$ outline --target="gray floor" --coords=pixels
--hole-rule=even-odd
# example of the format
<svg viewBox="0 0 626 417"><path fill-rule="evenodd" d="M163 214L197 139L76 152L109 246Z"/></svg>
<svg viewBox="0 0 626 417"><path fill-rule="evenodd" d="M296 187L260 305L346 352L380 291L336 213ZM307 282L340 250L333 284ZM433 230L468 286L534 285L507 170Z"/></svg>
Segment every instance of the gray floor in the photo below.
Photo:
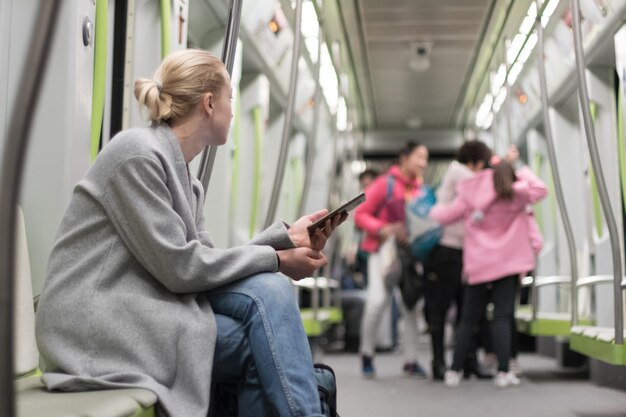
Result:
<svg viewBox="0 0 626 417"><path fill-rule="evenodd" d="M496 389L491 381L479 381L474 379L462 382L457 389L446 388L442 383L435 383L430 380L418 380L406 378L401 375L402 357L400 353L383 354L376 356L377 379L364 380L359 373L359 357L354 354L327 354L322 359L336 370L338 382L339 414L343 417L406 417L430 416L443 417L479 417L491 416L526 417L626 417L626 393L593 385L587 381L584 372L560 370L552 359L532 354L521 354L520 363L524 373L522 386L514 388ZM428 345L424 342L420 347L420 362L425 365L429 363Z"/></svg>

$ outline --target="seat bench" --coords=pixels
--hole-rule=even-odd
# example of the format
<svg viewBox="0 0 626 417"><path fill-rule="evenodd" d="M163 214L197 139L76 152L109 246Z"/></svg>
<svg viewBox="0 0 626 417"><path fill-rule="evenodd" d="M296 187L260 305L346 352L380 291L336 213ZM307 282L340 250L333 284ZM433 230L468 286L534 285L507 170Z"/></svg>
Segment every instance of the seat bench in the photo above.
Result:
<svg viewBox="0 0 626 417"><path fill-rule="evenodd" d="M40 381L39 375L16 379L17 409L18 417L155 417L154 406L158 397L151 391L143 389L124 389L77 392L49 392Z"/></svg>

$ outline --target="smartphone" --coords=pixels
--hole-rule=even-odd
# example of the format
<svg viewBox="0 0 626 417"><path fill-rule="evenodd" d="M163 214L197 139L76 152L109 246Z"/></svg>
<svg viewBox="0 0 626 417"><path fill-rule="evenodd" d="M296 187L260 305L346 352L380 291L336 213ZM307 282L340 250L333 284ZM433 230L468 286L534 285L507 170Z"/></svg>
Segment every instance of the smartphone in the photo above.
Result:
<svg viewBox="0 0 626 417"><path fill-rule="evenodd" d="M336 215L350 212L352 210L365 201L365 193L360 193L359 195L344 204L336 209L328 213L324 216L318 220L307 227L308 231L311 235L315 233L316 229L324 227L327 220L331 219Z"/></svg>

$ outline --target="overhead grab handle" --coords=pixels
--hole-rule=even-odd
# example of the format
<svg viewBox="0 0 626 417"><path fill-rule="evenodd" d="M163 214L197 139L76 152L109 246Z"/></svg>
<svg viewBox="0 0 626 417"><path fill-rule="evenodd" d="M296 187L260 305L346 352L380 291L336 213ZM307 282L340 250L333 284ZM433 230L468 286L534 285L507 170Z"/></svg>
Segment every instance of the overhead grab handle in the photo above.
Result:
<svg viewBox="0 0 626 417"><path fill-rule="evenodd" d="M585 68L583 44L581 26L581 16L579 4L579 0L571 0L571 7L573 15L573 27L576 70L578 85L579 99L583 117L583 121L593 168L595 173L601 205L607 224L612 252L614 284L614 309L615 341L616 345L623 345L624 341L623 328L623 306L621 282L622 278L622 270L619 237L617 225L614 214L611 209L610 200L597 144L593 122L589 106L589 97L585 73Z"/></svg>
<svg viewBox="0 0 626 417"><path fill-rule="evenodd" d="M242 4L243 0L229 0L229 6L228 19L225 40L222 55L222 60L231 78L236 54L236 49L241 17ZM205 193L205 199L216 156L217 150L217 146L213 145L204 149L201 158L200 166L197 175L203 186Z"/></svg>

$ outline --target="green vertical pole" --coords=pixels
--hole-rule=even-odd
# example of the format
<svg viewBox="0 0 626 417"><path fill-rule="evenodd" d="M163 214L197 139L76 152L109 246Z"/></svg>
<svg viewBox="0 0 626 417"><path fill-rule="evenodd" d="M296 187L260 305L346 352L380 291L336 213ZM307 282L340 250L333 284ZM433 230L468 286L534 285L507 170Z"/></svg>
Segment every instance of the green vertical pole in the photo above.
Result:
<svg viewBox="0 0 626 417"><path fill-rule="evenodd" d="M92 102L91 132L90 143L90 164L95 160L99 151L102 126L104 112L106 73L107 49L108 9L108 0L96 0L96 7L95 37L94 42L94 62L93 79Z"/></svg>

